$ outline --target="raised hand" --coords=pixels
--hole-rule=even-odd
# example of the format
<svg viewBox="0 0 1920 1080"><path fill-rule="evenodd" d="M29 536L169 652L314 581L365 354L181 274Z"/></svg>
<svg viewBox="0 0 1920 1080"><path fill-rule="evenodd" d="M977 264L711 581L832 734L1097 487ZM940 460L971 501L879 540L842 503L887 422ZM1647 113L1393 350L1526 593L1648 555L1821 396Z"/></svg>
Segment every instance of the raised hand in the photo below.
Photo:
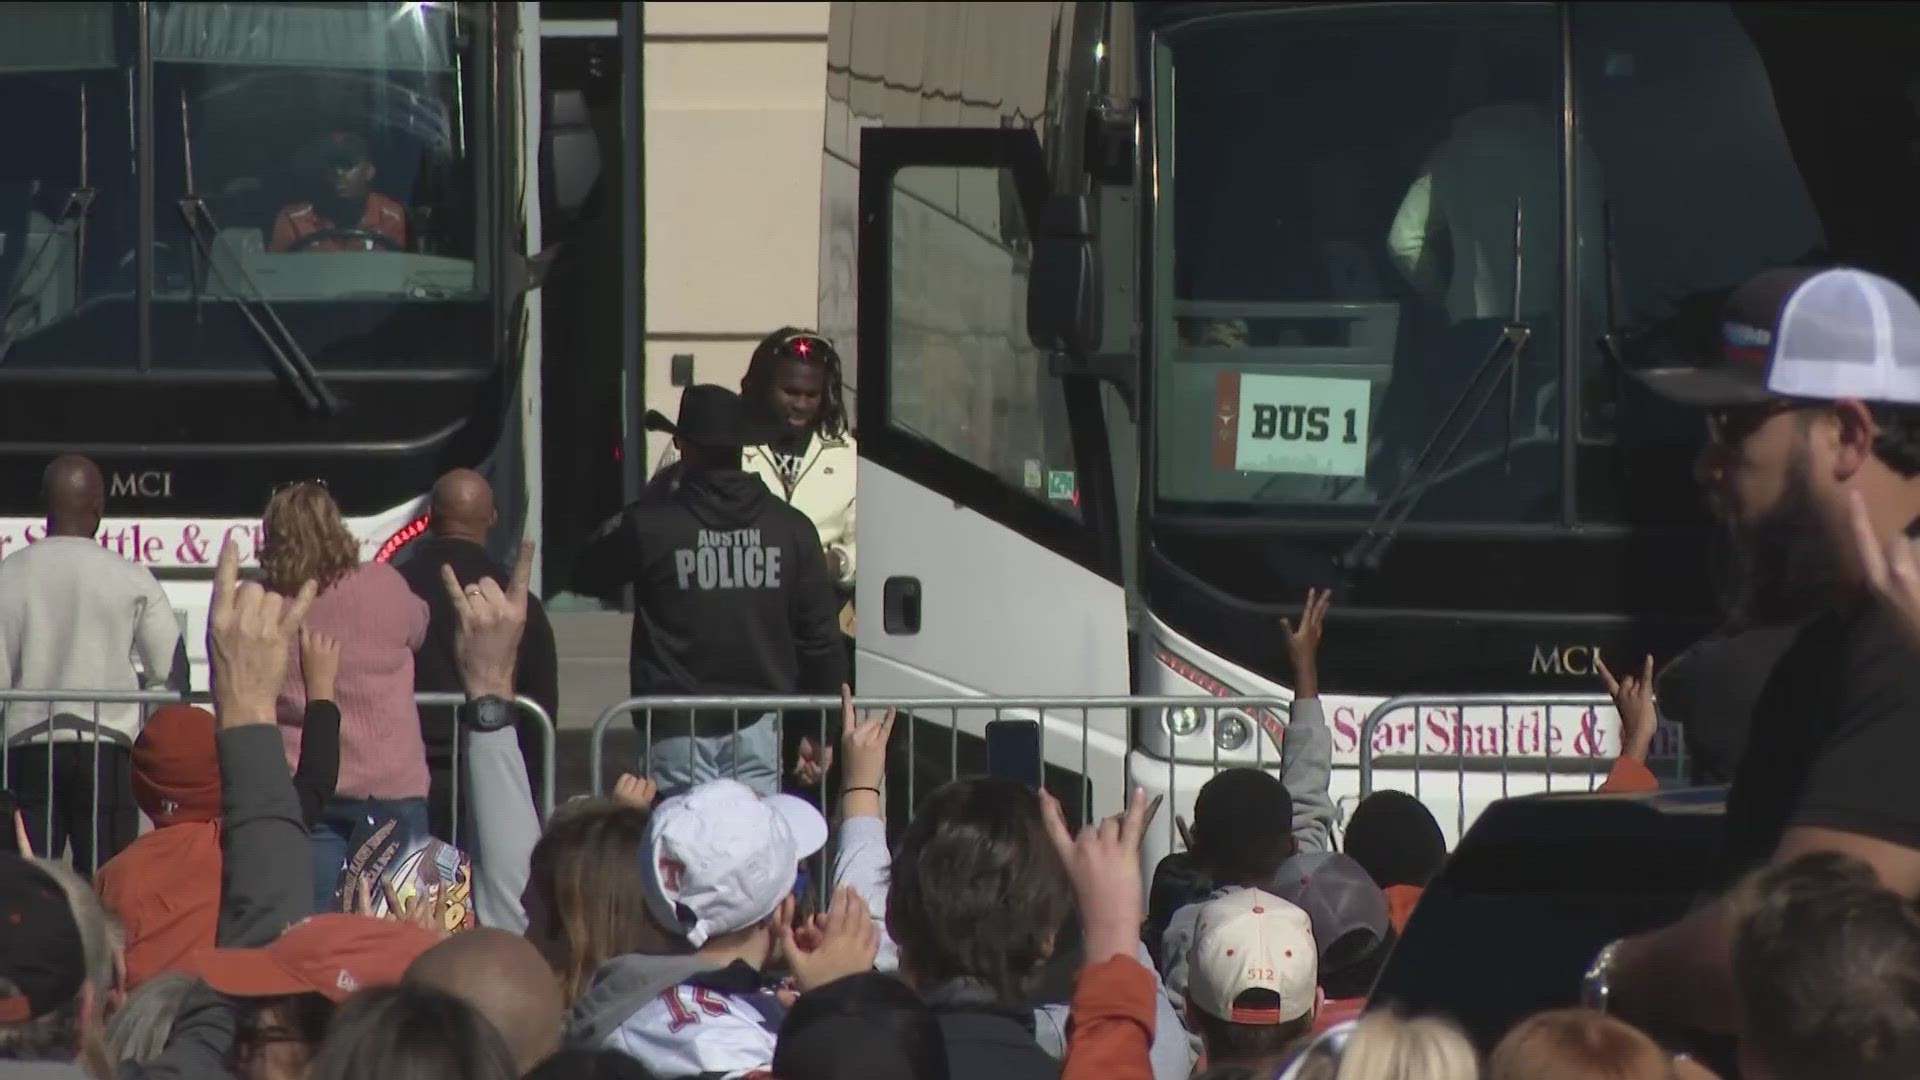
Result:
<svg viewBox="0 0 1920 1080"><path fill-rule="evenodd" d="M802 737L797 752L797 761L794 772L796 782L807 789L818 786L834 762L834 749L830 746L821 747L809 737Z"/></svg>
<svg viewBox="0 0 1920 1080"><path fill-rule="evenodd" d="M1141 839L1160 802L1158 796L1150 803L1142 789L1135 789L1124 812L1084 827L1076 838L1070 833L1060 805L1050 793L1041 791L1043 816L1048 835L1069 876L1079 902L1087 963L1093 965L1117 955L1135 956L1139 945L1139 929L1144 919L1140 859Z"/></svg>
<svg viewBox="0 0 1920 1080"><path fill-rule="evenodd" d="M842 707L842 755L844 759L841 812L845 817L882 816L883 811L880 793L886 774L888 744L897 716L896 710L890 707L883 713L870 713L864 718L856 714L851 689L843 684L841 689Z"/></svg>
<svg viewBox="0 0 1920 1080"><path fill-rule="evenodd" d="M335 688L340 662L340 645L337 639L303 627L299 635L303 679L309 701L331 701L335 699Z"/></svg>
<svg viewBox="0 0 1920 1080"><path fill-rule="evenodd" d="M797 986L803 993L840 978L871 970L879 949L879 931L865 902L852 887L843 886L838 889L821 929L818 944L809 951L801 948L789 919L777 919L777 926L782 950Z"/></svg>
<svg viewBox="0 0 1920 1080"><path fill-rule="evenodd" d="M1318 697L1317 670L1317 656L1323 633L1324 619L1330 605L1331 589L1310 589L1303 605L1300 621L1297 626L1290 620L1282 618L1281 623L1295 680L1294 694L1296 698Z"/></svg>
<svg viewBox="0 0 1920 1080"><path fill-rule="evenodd" d="M286 674L291 648L317 593L317 585L310 579L290 601L255 582L240 582L238 549L230 538L223 544L217 565L209 617L209 635L212 664L212 690L217 718L223 728L275 722L275 703Z"/></svg>
<svg viewBox="0 0 1920 1080"><path fill-rule="evenodd" d="M531 539L522 543L510 584L505 590L489 577L462 587L450 566L442 567L442 578L458 619L455 640L456 663L464 689L470 698L489 696L512 698L518 650L528 614L528 589L532 573L534 545Z"/></svg>
<svg viewBox="0 0 1920 1080"><path fill-rule="evenodd" d="M616 801L627 806L644 810L651 808L658 793L658 786L652 779L638 777L629 773L623 773L616 782L613 795Z"/></svg>
<svg viewBox="0 0 1920 1080"><path fill-rule="evenodd" d="M446 886L433 886L404 899L397 895L389 882L382 881L381 887L387 899L388 919L429 931L443 938L451 936L452 931L447 924L447 915L452 906L453 888Z"/></svg>
<svg viewBox="0 0 1920 1080"><path fill-rule="evenodd" d="M1621 757L1645 762L1658 724L1657 710L1654 699L1654 661L1651 655L1646 656L1640 674L1616 678L1596 653L1595 666L1614 704L1621 721Z"/></svg>

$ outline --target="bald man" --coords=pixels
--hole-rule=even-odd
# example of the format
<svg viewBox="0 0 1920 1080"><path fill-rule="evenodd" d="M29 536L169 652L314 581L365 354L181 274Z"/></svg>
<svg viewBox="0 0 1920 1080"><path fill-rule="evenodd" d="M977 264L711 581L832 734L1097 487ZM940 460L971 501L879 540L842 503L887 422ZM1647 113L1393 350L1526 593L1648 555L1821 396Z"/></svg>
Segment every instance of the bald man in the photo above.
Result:
<svg viewBox="0 0 1920 1080"><path fill-rule="evenodd" d="M429 535L413 545L400 570L412 590L429 604L430 622L426 640L414 658L417 691L461 692L462 685L454 659L453 643L458 621L441 578L441 566L450 566L463 586L487 577L506 583L511 571L489 554L485 543L498 521L492 490L486 479L470 469L457 469L440 478L432 492ZM456 842L452 755L456 733L455 710L446 706L419 709L430 772L429 821L432 834ZM515 676L517 692L539 702L551 716L557 716L557 654L551 623L538 599L532 597ZM518 719L519 742L532 789L538 795L543 747L536 720Z"/></svg>
<svg viewBox="0 0 1920 1080"><path fill-rule="evenodd" d="M44 472L42 493L47 513L45 537L0 560L0 687L18 690L125 692L165 683L178 690L186 689L188 665L175 613L152 573L95 542L105 510L105 488L99 468L87 458L69 455L55 459ZM74 868L89 874L137 837L140 816L131 791L131 748L142 718L139 704L94 704L83 701L17 702L6 707L9 785L21 806L35 853L54 858L71 851Z"/></svg>
<svg viewBox="0 0 1920 1080"><path fill-rule="evenodd" d="M523 937L497 929L483 927L455 934L420 955L406 971L406 982L434 987L467 1001L493 1024L505 1039L514 1056L517 1072L524 1076L557 1051L562 1017L566 1005L555 975L537 949Z"/></svg>

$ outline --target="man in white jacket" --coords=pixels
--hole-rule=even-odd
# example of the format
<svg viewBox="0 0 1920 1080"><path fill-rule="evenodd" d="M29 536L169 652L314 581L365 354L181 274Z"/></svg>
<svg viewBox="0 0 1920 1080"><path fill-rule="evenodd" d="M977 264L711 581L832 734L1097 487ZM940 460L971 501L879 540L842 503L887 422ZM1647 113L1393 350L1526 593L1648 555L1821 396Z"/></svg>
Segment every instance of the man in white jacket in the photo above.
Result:
<svg viewBox="0 0 1920 1080"><path fill-rule="evenodd" d="M162 683L184 692L189 671L178 622L161 586L148 570L106 549L95 540L104 514L104 485L98 467L85 457L63 456L47 467L42 486L48 512L46 537L0 560L0 688L48 692L49 698L0 704L11 783L36 851L57 858L70 844L75 867L87 873L109 860L138 835L139 812L131 790L131 748L144 714L139 704L95 704L85 692L130 691Z"/></svg>
<svg viewBox="0 0 1920 1080"><path fill-rule="evenodd" d="M759 476L771 491L808 516L819 533L835 583L846 598L851 600L855 571L855 485L858 454L845 406L841 361L831 342L812 331L786 326L766 336L755 350L741 384L741 395L747 404L773 416L788 426L786 437L744 450L743 468ZM678 457L670 444L661 457L654 478L667 478Z"/></svg>

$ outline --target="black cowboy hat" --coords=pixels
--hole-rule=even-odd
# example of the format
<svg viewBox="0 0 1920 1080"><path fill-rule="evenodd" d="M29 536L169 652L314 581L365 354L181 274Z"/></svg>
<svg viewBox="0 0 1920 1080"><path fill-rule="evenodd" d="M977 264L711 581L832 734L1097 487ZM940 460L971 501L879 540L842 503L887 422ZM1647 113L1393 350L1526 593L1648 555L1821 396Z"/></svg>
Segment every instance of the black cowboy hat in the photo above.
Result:
<svg viewBox="0 0 1920 1080"><path fill-rule="evenodd" d="M649 410L645 417L646 430L667 433L696 446L720 448L741 448L766 444L786 434L786 428L773 418L760 416L757 410L750 409L738 394L719 385L704 384L687 387L680 401L677 424L656 410Z"/></svg>

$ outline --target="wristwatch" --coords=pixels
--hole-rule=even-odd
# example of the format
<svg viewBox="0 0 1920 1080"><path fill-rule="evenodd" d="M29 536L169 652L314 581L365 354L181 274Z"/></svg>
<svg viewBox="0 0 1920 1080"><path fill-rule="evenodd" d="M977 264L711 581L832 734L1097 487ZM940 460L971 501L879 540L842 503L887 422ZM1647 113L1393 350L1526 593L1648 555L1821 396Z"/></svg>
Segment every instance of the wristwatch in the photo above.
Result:
<svg viewBox="0 0 1920 1080"><path fill-rule="evenodd" d="M1613 969L1624 939L1616 939L1603 947L1596 955L1582 978L1581 991L1581 1002L1584 1007L1602 1012L1609 1010Z"/></svg>
<svg viewBox="0 0 1920 1080"><path fill-rule="evenodd" d="M495 695L487 695L471 699L459 707L459 720L474 732L487 733L498 731L512 725L514 707L511 701Z"/></svg>

